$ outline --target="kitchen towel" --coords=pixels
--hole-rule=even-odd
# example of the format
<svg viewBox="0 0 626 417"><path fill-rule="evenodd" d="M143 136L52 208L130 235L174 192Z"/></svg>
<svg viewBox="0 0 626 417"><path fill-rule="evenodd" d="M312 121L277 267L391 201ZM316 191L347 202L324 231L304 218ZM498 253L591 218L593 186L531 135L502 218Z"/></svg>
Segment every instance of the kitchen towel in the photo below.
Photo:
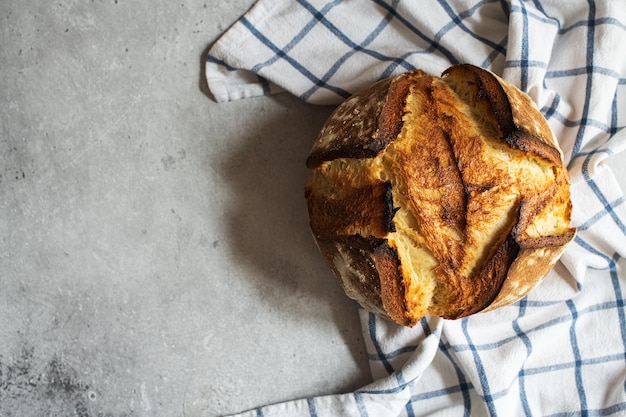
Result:
<svg viewBox="0 0 626 417"><path fill-rule="evenodd" d="M215 100L219 102L286 91L313 104L337 104L371 82L417 68L436 75L455 63L469 63L490 69L529 94L547 119L561 145L570 174L573 206L572 224L579 232L553 271L529 296L510 306L458 320L426 317L412 329L391 324L364 310L359 310L374 382L355 392L296 400L243 412L240 416L513 416L626 415L626 205L622 191L605 160L626 149L626 8L621 1L494 0L490 1L396 0L259 0L211 47L206 60L206 79Z"/></svg>

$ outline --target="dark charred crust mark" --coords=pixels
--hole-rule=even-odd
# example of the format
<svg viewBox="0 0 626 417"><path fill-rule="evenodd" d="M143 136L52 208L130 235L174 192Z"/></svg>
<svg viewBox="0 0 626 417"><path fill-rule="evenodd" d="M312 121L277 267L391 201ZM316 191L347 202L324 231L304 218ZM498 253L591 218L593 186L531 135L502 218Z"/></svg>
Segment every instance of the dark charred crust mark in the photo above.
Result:
<svg viewBox="0 0 626 417"><path fill-rule="evenodd" d="M467 314L472 314L485 308L493 301L500 291L502 285L508 274L509 269L519 253L520 247L510 233L506 240L500 245L495 254L490 260L477 279L485 284L486 290L482 302L477 302L473 308Z"/></svg>
<svg viewBox="0 0 626 417"><path fill-rule="evenodd" d="M576 233L576 228L570 228L566 233L559 235L545 236L538 238L527 238L520 241L519 240L519 244L522 249L532 249L548 247L556 247L565 245L573 239Z"/></svg>
<svg viewBox="0 0 626 417"><path fill-rule="evenodd" d="M310 170L318 167L324 162L342 158L348 158L361 159L374 158L379 153L375 151L361 147L352 147L354 148L345 147L343 148L331 149L324 152L323 155L319 154L311 154L306 160L306 165Z"/></svg>
<svg viewBox="0 0 626 417"><path fill-rule="evenodd" d="M311 169L316 168L324 162L340 158L349 158L362 159L375 157L384 147L384 138L377 138L379 126L379 116L383 110L384 104L388 99L387 97L391 83L390 79L379 82L370 88L355 94L339 106L335 110L323 127L306 161L307 167ZM373 113L377 117L371 117ZM373 142L378 144L372 146Z"/></svg>
<svg viewBox="0 0 626 417"><path fill-rule="evenodd" d="M395 226L393 220L396 210L393 203L392 188L391 183L385 182L353 190L339 198L335 198L306 191L307 201L310 217L310 225L313 232L319 238L331 238L339 236L349 236L358 234L384 238L391 232L395 231Z"/></svg>
<svg viewBox="0 0 626 417"><path fill-rule="evenodd" d="M390 182L386 182L386 190L384 195L385 205L385 223L386 231L390 233L396 231L394 220L395 213L400 209L395 207L394 208L393 193L393 188Z"/></svg>
<svg viewBox="0 0 626 417"><path fill-rule="evenodd" d="M513 148L518 149L525 152L532 153L548 161L553 164L558 165L561 163L561 156L558 150L535 137L527 133L520 130L517 130L512 132L507 136L502 139Z"/></svg>
<svg viewBox="0 0 626 417"><path fill-rule="evenodd" d="M479 298L469 298L465 305L457 309L446 314L444 318L451 319L456 319L468 316L478 312L490 305L493 300L497 297L508 274L509 269L519 253L520 247L511 233L501 244L500 244L492 257L478 275L472 278L472 288L480 287L482 291L475 291L475 294L479 294Z"/></svg>
<svg viewBox="0 0 626 417"><path fill-rule="evenodd" d="M561 164L561 156L559 151L555 147L551 146L540 139L525 131L515 124L515 119L513 115L513 110L509 98L501 84L497 80L494 75L477 67L467 64L455 66L450 68L443 73L444 76L460 70L464 70L473 75L477 91L476 92L477 98L488 103L489 108L493 113L503 135L501 139L510 146L515 149L535 154L554 164Z"/></svg>
<svg viewBox="0 0 626 417"><path fill-rule="evenodd" d="M335 236L332 240L346 247L366 251L371 251L377 248L387 244L387 240L382 238L378 238L373 236L363 236L356 234L357 235L343 236Z"/></svg>
<svg viewBox="0 0 626 417"><path fill-rule="evenodd" d="M379 275L380 280L382 304L389 317L397 323L407 326L411 326L415 325L415 321L408 316L405 301L405 294L406 290L402 275L399 256L397 250L389 246L386 241L374 249L374 263Z"/></svg>
<svg viewBox="0 0 626 417"><path fill-rule="evenodd" d="M482 101L487 101L490 109L494 116L504 136L506 137L517 128L514 123L513 112L508 97L503 88L491 73L485 71L478 67L468 64L462 64L451 67L442 74L444 76L451 74L456 71L465 71L473 76L477 91L477 97Z"/></svg>
<svg viewBox="0 0 626 417"><path fill-rule="evenodd" d="M406 77L401 77L396 79L391 83L385 103L378 118L377 132L373 136L373 140L368 144L367 149L373 152L377 155L390 143L395 140L402 129L403 125L402 118L404 114L405 102L412 82Z"/></svg>
<svg viewBox="0 0 626 417"><path fill-rule="evenodd" d="M454 147L452 143L452 139L449 132L444 130L443 132L443 136L448 148L448 155L453 159L453 166L455 169L455 177L460 184L461 185L460 190L462 190L462 210L458 210L457 208L445 203L448 200L444 199L444 209L451 212L448 216L450 222L449 224L455 226L460 230L464 230L466 227L466 218L464 213L467 213L467 206L469 199L468 191L466 183L463 179L463 177L458 156L454 151ZM440 115L442 118L447 116Z"/></svg>
<svg viewBox="0 0 626 417"><path fill-rule="evenodd" d="M371 88L355 94L335 110L323 128L306 161L307 168L313 169L319 166L324 162L340 158L350 158L359 159L374 158L394 140L402 130L405 102L411 85L425 73L418 70L406 75L382 81L376 84ZM320 138L331 138L326 142L321 143Z"/></svg>

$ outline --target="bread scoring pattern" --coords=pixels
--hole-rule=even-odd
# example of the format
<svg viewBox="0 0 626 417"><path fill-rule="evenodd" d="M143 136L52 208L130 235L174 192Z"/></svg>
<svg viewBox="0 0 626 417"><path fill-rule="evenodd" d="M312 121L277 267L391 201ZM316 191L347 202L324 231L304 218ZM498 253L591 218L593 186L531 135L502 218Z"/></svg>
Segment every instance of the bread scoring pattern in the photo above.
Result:
<svg viewBox="0 0 626 417"><path fill-rule="evenodd" d="M418 70L380 82L348 99L331 115L313 146L307 164L314 172L305 192L314 237L329 266L350 297L360 302L363 306L400 324L412 326L427 313L454 319L514 302L528 293L546 276L576 231L570 227L569 180L560 149L547 124L528 96L490 72L470 65L458 65L450 68L439 78Z"/></svg>

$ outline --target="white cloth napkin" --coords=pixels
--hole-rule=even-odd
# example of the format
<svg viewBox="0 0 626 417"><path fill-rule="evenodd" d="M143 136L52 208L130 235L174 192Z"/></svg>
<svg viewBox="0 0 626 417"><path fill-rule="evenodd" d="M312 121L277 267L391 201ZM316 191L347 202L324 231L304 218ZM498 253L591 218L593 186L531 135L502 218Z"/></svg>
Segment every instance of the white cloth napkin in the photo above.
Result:
<svg viewBox="0 0 626 417"><path fill-rule="evenodd" d="M604 160L626 148L626 8L622 2L605 0L534 1L354 0L260 0L215 43L207 56L206 77L217 102L285 91L311 103L337 104L354 92L376 80L416 68L438 74L453 63L470 63L490 69L527 92L545 115L562 146L572 181L573 225L579 233L549 277L527 297L512 306L454 321L426 317L413 329L399 327L360 309L374 383L355 392L300 400L260 407L239 416L507 416L626 415L626 205L622 191Z"/></svg>

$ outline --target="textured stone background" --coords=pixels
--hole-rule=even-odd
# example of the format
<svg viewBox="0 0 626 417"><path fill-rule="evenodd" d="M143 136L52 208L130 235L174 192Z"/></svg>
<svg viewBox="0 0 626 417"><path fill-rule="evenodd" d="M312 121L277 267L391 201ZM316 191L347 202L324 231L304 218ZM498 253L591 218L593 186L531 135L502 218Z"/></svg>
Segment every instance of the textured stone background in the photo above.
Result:
<svg viewBox="0 0 626 417"><path fill-rule="evenodd" d="M327 270L310 236L302 189L309 175L303 163L314 137L331 109L306 105L287 95L217 105L208 95L202 79L203 56L210 44L254 2L250 0L152 1L3 0L0 4L0 295L0 416L213 416L307 395L335 393L357 388L370 380L355 304L347 300Z"/></svg>

